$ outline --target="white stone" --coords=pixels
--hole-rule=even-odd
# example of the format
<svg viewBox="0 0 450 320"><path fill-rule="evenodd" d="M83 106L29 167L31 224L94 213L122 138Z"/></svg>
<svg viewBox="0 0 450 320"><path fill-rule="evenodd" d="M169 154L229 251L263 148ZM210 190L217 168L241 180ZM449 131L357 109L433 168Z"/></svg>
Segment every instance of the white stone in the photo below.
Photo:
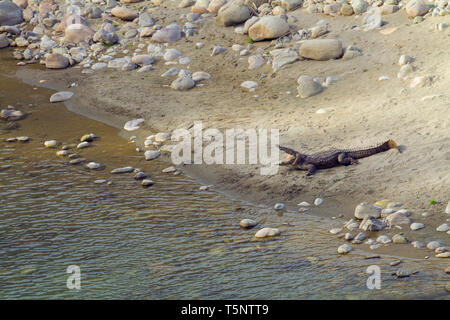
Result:
<svg viewBox="0 0 450 320"><path fill-rule="evenodd" d="M125 123L124 128L125 130L129 131L133 131L139 129L139 125L145 121L143 118L139 118L141 119L134 119L129 121Z"/></svg>
<svg viewBox="0 0 450 320"><path fill-rule="evenodd" d="M157 158L160 157L161 154L160 151L152 150L148 150L144 153L145 159L146 160L152 160Z"/></svg>
<svg viewBox="0 0 450 320"><path fill-rule="evenodd" d="M258 231L255 235L256 238L262 238L276 236L280 234L280 233L279 229L274 228L270 228L266 227Z"/></svg>
<svg viewBox="0 0 450 320"><path fill-rule="evenodd" d="M412 223L410 226L410 229L414 231L421 229L425 227L425 225L421 223L415 222L416 223Z"/></svg>
<svg viewBox="0 0 450 320"><path fill-rule="evenodd" d="M344 244L340 246L337 250L338 253L341 254L345 254L349 253L352 249L352 247L351 246L347 244Z"/></svg>
<svg viewBox="0 0 450 320"><path fill-rule="evenodd" d="M66 91L62 91L54 94L50 97L50 102L54 103L58 102L62 102L70 99L74 94L73 92Z"/></svg>

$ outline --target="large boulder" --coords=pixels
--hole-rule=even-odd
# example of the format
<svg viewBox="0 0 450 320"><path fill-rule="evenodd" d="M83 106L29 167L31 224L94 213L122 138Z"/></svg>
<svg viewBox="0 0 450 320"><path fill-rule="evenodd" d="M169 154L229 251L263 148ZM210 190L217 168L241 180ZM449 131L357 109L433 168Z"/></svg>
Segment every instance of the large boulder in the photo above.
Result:
<svg viewBox="0 0 450 320"><path fill-rule="evenodd" d="M61 69L65 68L69 66L69 59L66 57L60 54L54 53L56 54L50 54L46 57L45 64L46 68L53 69Z"/></svg>
<svg viewBox="0 0 450 320"><path fill-rule="evenodd" d="M138 15L137 11L129 9L125 7L115 7L111 10L111 14L114 16L126 21L132 21L138 17Z"/></svg>
<svg viewBox="0 0 450 320"><path fill-rule="evenodd" d="M213 14L217 14L221 7L225 5L228 2L225 0L212 0L209 4L207 10L208 12Z"/></svg>
<svg viewBox="0 0 450 320"><path fill-rule="evenodd" d="M7 34L0 34L0 49L7 47L10 45L10 42L8 38L7 39Z"/></svg>
<svg viewBox="0 0 450 320"><path fill-rule="evenodd" d="M94 31L89 27L85 25L81 24L71 24L65 28L65 38L66 42L72 43L76 43L77 44L81 42L89 43L92 39L94 35Z"/></svg>
<svg viewBox="0 0 450 320"><path fill-rule="evenodd" d="M248 33L250 37L253 41L258 41L278 38L286 34L289 30L289 26L287 22L283 19L277 16L264 16L249 28Z"/></svg>
<svg viewBox="0 0 450 320"><path fill-rule="evenodd" d="M429 11L430 7L421 0L411 0L406 4L405 9L407 16L411 18L414 18L418 16L422 16L424 15Z"/></svg>
<svg viewBox="0 0 450 320"><path fill-rule="evenodd" d="M23 20L22 9L20 8L14 3L8 0L3 0L5 1L0 1L0 26L9 25L14 25L19 24L24 21Z"/></svg>
<svg viewBox="0 0 450 320"><path fill-rule="evenodd" d="M341 57L343 52L342 43L340 40L334 39L315 39L311 40L307 40L303 42L300 48L300 55L305 58L324 61L325 60L335 59Z"/></svg>
<svg viewBox="0 0 450 320"><path fill-rule="evenodd" d="M216 21L217 24L225 27L230 26L241 23L245 21L251 17L251 13L247 6L243 4L243 1L231 1L224 5L219 9Z"/></svg>
<svg viewBox="0 0 450 320"><path fill-rule="evenodd" d="M296 9L302 6L303 2L303 0L281 0L281 4L280 2L281 7L288 11L291 11Z"/></svg>

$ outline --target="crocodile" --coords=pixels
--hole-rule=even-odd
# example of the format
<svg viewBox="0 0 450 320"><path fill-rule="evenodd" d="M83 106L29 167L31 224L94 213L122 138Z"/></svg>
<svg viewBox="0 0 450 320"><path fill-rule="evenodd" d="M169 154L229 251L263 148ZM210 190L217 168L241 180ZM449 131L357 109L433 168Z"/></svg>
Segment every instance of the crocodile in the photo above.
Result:
<svg viewBox="0 0 450 320"><path fill-rule="evenodd" d="M401 151L394 140L388 140L373 147L358 149L332 149L316 153L310 155L301 153L289 148L278 145L279 149L287 153L288 154L287 158L280 162L280 165L290 165L299 170L307 170L307 176L311 176L319 169L325 169L343 165L350 165L357 164L359 159L392 149L397 149L401 154Z"/></svg>

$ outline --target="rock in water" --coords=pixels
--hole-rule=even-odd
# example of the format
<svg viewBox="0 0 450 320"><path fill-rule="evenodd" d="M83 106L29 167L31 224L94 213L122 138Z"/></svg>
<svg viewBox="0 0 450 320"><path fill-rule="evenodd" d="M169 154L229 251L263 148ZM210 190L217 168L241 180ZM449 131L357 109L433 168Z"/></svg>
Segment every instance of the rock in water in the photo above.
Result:
<svg viewBox="0 0 450 320"><path fill-rule="evenodd" d="M415 222L416 223L412 223L410 226L410 229L414 231L421 229L425 227L424 224Z"/></svg>
<svg viewBox="0 0 450 320"><path fill-rule="evenodd" d="M262 238L276 236L280 234L280 233L279 229L273 228L267 228L267 227L258 231L255 235L256 238Z"/></svg>
<svg viewBox="0 0 450 320"><path fill-rule="evenodd" d="M11 26L19 24L23 22L23 17L21 8L20 8L14 3L8 0L3 0L5 1L0 1L0 26Z"/></svg>
<svg viewBox="0 0 450 320"><path fill-rule="evenodd" d="M129 121L125 123L124 128L125 130L129 131L133 131L139 129L139 126L142 122L146 121L142 118L138 119L134 119Z"/></svg>
<svg viewBox="0 0 450 320"><path fill-rule="evenodd" d="M240 221L240 226L244 228L249 229L257 225L258 223L255 221L251 219L244 219Z"/></svg>
<svg viewBox="0 0 450 320"><path fill-rule="evenodd" d="M300 55L305 58L324 61L325 60L335 59L341 57L343 52L342 43L340 40L334 39L315 39L311 40L305 40L302 44L300 48Z"/></svg>
<svg viewBox="0 0 450 320"><path fill-rule="evenodd" d="M57 53L53 53L48 55L45 61L45 64L46 68L53 69L60 69L67 68L69 65L69 59L66 57L62 55Z"/></svg>
<svg viewBox="0 0 450 320"><path fill-rule="evenodd" d="M149 161L150 160L156 159L156 158L160 157L161 153L160 151L150 150L149 150L144 153L145 159L145 160Z"/></svg>
<svg viewBox="0 0 450 320"><path fill-rule="evenodd" d="M277 16L264 16L249 28L248 33L250 37L253 41L258 41L278 38L286 34L289 30L289 26L287 22L283 19Z"/></svg>
<svg viewBox="0 0 450 320"><path fill-rule="evenodd" d="M66 91L62 91L54 94L50 97L50 102L54 103L59 102L65 101L70 99L74 94L73 92Z"/></svg>
<svg viewBox="0 0 450 320"><path fill-rule="evenodd" d="M130 173L134 171L134 168L129 166L127 167L117 168L112 170L110 173L113 174L117 174Z"/></svg>
<svg viewBox="0 0 450 320"><path fill-rule="evenodd" d="M344 244L340 246L337 250L338 253L341 254L345 254L349 253L352 249L352 247L348 244Z"/></svg>
<svg viewBox="0 0 450 320"><path fill-rule="evenodd" d="M155 183L152 180L148 179L144 179L143 181L142 179L141 185L145 187L147 187L152 185Z"/></svg>
<svg viewBox="0 0 450 320"><path fill-rule="evenodd" d="M322 92L323 88L321 84L313 80L313 78L309 76L303 75L302 77L301 75L297 81L298 85L299 83L298 90L299 96L302 98L307 98L318 94Z"/></svg>

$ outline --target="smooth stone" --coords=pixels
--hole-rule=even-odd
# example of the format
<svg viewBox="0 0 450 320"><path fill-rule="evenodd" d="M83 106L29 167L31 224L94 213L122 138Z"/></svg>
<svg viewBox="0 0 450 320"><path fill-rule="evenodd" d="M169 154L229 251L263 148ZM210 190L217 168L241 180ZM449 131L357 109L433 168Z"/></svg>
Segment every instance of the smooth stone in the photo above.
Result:
<svg viewBox="0 0 450 320"><path fill-rule="evenodd" d="M260 238L271 237L279 235L280 233L279 229L273 228L269 228L267 227L260 230L254 235L256 238Z"/></svg>
<svg viewBox="0 0 450 320"><path fill-rule="evenodd" d="M111 10L111 14L114 16L126 21L131 21L137 18L139 16L138 15L137 11L129 9L125 7L115 7Z"/></svg>
<svg viewBox="0 0 450 320"><path fill-rule="evenodd" d="M312 77L304 75L303 75L299 77L297 81L298 85L298 93L301 99L302 98L307 98L318 94L322 92L323 88L321 84L315 81Z"/></svg>
<svg viewBox="0 0 450 320"><path fill-rule="evenodd" d="M446 214L450 214L450 200L447 204L446 209L445 207L445 212Z"/></svg>
<svg viewBox="0 0 450 320"><path fill-rule="evenodd" d="M350 241L354 239L353 235L350 233L346 233L344 236L344 238L345 240Z"/></svg>
<svg viewBox="0 0 450 320"><path fill-rule="evenodd" d="M343 50L341 41L336 39L314 39L312 40L306 40L301 44L300 51L300 55L305 58L322 61L333 59L336 59L342 56Z"/></svg>
<svg viewBox="0 0 450 320"><path fill-rule="evenodd" d="M71 161L70 159L69 164L74 165L76 165L84 162L87 161L85 158L77 158L72 160Z"/></svg>
<svg viewBox="0 0 450 320"><path fill-rule="evenodd" d="M432 241L427 244L427 248L431 250L434 250L441 246L439 242L437 241Z"/></svg>
<svg viewBox="0 0 450 320"><path fill-rule="evenodd" d="M23 14L21 8L19 7L14 3L10 1L4 0L6 1L0 1L0 26L13 26L19 24L23 22Z"/></svg>
<svg viewBox="0 0 450 320"><path fill-rule="evenodd" d="M188 90L194 87L195 85L195 81L189 76L181 76L183 77L179 77L172 82L170 86L172 89L179 90Z"/></svg>
<svg viewBox="0 0 450 320"><path fill-rule="evenodd" d="M79 23L74 23L76 24L71 24L66 27L65 30L65 38L66 42L70 43L74 43L77 44L82 42L87 43L92 39L95 33L89 26Z"/></svg>
<svg viewBox="0 0 450 320"><path fill-rule="evenodd" d="M244 5L244 1L230 1L224 5L218 10L218 14L215 21L218 25L226 27L238 24L243 22L250 18L251 14L250 10Z"/></svg>
<svg viewBox="0 0 450 320"><path fill-rule="evenodd" d="M286 34L289 30L289 24L283 19L277 16L263 16L247 30L250 38L254 41L268 40L278 38Z"/></svg>
<svg viewBox="0 0 450 320"><path fill-rule="evenodd" d="M274 209L277 210L283 210L285 209L285 205L282 203L277 203L274 205Z"/></svg>
<svg viewBox="0 0 450 320"><path fill-rule="evenodd" d="M197 82L210 79L211 77L212 76L208 73L201 71L197 71L199 72L194 72L192 75L192 80L196 82Z"/></svg>
<svg viewBox="0 0 450 320"><path fill-rule="evenodd" d="M45 141L44 144L45 147L51 148L55 148L58 144L59 143L55 140L48 140L50 141Z"/></svg>
<svg viewBox="0 0 450 320"><path fill-rule="evenodd" d="M411 243L414 248L416 248L420 249L425 247L425 244L419 241L414 241Z"/></svg>
<svg viewBox="0 0 450 320"><path fill-rule="evenodd" d="M255 89L258 85L258 83L254 81L245 81L241 83L241 87L242 87L248 90Z"/></svg>
<svg viewBox="0 0 450 320"><path fill-rule="evenodd" d="M446 232L450 230L450 226L447 224L445 223L443 224L439 226L438 226L436 230L439 232Z"/></svg>
<svg viewBox="0 0 450 320"><path fill-rule="evenodd" d="M134 177L135 180L142 180L148 178L148 175L145 173L141 171L140 171L136 173Z"/></svg>
<svg viewBox="0 0 450 320"><path fill-rule="evenodd" d="M150 65L154 62L154 58L150 55L137 55L132 57L132 62L140 66Z"/></svg>
<svg viewBox="0 0 450 320"><path fill-rule="evenodd" d="M171 167L168 167L162 170L163 173L171 173L176 171L177 169L173 166L169 166Z"/></svg>
<svg viewBox="0 0 450 320"><path fill-rule="evenodd" d="M244 228L249 229L257 225L259 223L251 219L244 219L240 221L240 226Z"/></svg>
<svg viewBox="0 0 450 320"><path fill-rule="evenodd" d="M369 216L377 219L381 217L381 212L382 208L375 206L372 204L366 202L362 202L364 203L361 203L356 206L354 214L357 219L362 219L367 216Z"/></svg>
<svg viewBox="0 0 450 320"><path fill-rule="evenodd" d="M299 56L297 52L289 48L285 48L283 49L277 49L270 51L270 55L272 56L272 68L273 72L275 72L279 70L284 66L288 64L290 64L298 60L299 60Z"/></svg>
<svg viewBox="0 0 450 320"><path fill-rule="evenodd" d="M337 252L340 254L345 254L349 253L352 249L352 247L351 246L347 244L344 244L339 247L338 246Z"/></svg>
<svg viewBox="0 0 450 320"><path fill-rule="evenodd" d="M217 55L226 51L226 48L225 48L221 46L215 46L213 49L212 54L211 52L211 56L213 56Z"/></svg>
<svg viewBox="0 0 450 320"><path fill-rule="evenodd" d="M424 15L428 12L430 7L424 2L421 0L412 0L407 3L405 7L405 11L408 17L413 18Z"/></svg>
<svg viewBox="0 0 450 320"><path fill-rule="evenodd" d="M401 269L397 270L395 274L399 278L409 277L412 273L408 270L404 269Z"/></svg>
<svg viewBox="0 0 450 320"><path fill-rule="evenodd" d="M425 227L425 225L421 223L415 222L416 223L412 223L410 226L410 229L414 231L421 229Z"/></svg>
<svg viewBox="0 0 450 320"><path fill-rule="evenodd" d="M386 217L385 220L388 224L392 226L396 225L400 225L407 224L407 225L411 224L411 220L406 216L406 214L400 211L398 211L396 212L391 214Z"/></svg>
<svg viewBox="0 0 450 320"><path fill-rule="evenodd" d="M63 69L68 67L69 65L69 59L61 54L57 53L52 53L47 56L45 60L45 64L46 68L53 69Z"/></svg>
<svg viewBox="0 0 450 320"><path fill-rule="evenodd" d="M307 202L304 201L298 204L298 206L304 207L308 207L312 205Z"/></svg>
<svg viewBox="0 0 450 320"><path fill-rule="evenodd" d="M149 161L150 160L156 159L156 158L160 157L161 153L160 151L154 150L147 150L144 154L145 160Z"/></svg>
<svg viewBox="0 0 450 320"><path fill-rule="evenodd" d="M96 169L100 168L102 166L98 163L94 162L88 162L90 163L86 164L86 167L93 170Z"/></svg>
<svg viewBox="0 0 450 320"><path fill-rule="evenodd" d="M179 29L171 28L164 28L155 32L152 37L152 41L164 43L174 42L180 40L181 38L181 33Z"/></svg>
<svg viewBox="0 0 450 320"><path fill-rule="evenodd" d="M353 10L355 14L360 14L364 13L367 9L369 5L365 0L353 0L351 3Z"/></svg>
<svg viewBox="0 0 450 320"><path fill-rule="evenodd" d="M370 216L365 216L363 220L359 226L359 229L361 229L365 231L379 231L383 230L386 226L386 224L382 221Z"/></svg>
<svg viewBox="0 0 450 320"><path fill-rule="evenodd" d="M171 135L170 133L160 132L155 135L154 140L157 142L163 142L167 141L171 139Z"/></svg>
<svg viewBox="0 0 450 320"><path fill-rule="evenodd" d="M89 147L90 143L89 145L89 142L85 141L83 142L82 142L77 145L77 149L81 149Z"/></svg>
<svg viewBox="0 0 450 320"><path fill-rule="evenodd" d="M436 255L437 258L450 258L450 251L446 251L448 252L441 253Z"/></svg>
<svg viewBox="0 0 450 320"><path fill-rule="evenodd" d="M392 237L392 239L393 243L398 244L406 244L407 242L407 240L403 235L397 234Z"/></svg>
<svg viewBox="0 0 450 320"><path fill-rule="evenodd" d="M112 170L110 173L113 174L117 174L130 173L134 171L134 168L129 166L127 167L117 168Z"/></svg>
<svg viewBox="0 0 450 320"><path fill-rule="evenodd" d="M253 56L250 56L248 59L248 65L249 63L248 69L251 70L257 69L263 66L266 62L265 58L261 55L257 55Z"/></svg>
<svg viewBox="0 0 450 320"><path fill-rule="evenodd" d="M74 94L73 92L66 91L62 91L54 94L50 97L50 102L54 103L58 102L62 102L70 99Z"/></svg>
<svg viewBox="0 0 450 320"><path fill-rule="evenodd" d="M323 203L323 199L319 198L316 198L314 202L314 205L318 206L322 204Z"/></svg>
<svg viewBox="0 0 450 320"><path fill-rule="evenodd" d="M176 49L172 48L173 49L167 49L163 57L165 61L174 61L178 59L178 58L182 56L182 52Z"/></svg>
<svg viewBox="0 0 450 320"><path fill-rule="evenodd" d="M143 181L142 179L141 185L145 187L147 187L152 185L155 183L152 180L148 179L144 179Z"/></svg>
<svg viewBox="0 0 450 320"><path fill-rule="evenodd" d="M105 179L97 179L99 180L95 180L94 183L95 184L103 184L107 182L107 180Z"/></svg>
<svg viewBox="0 0 450 320"><path fill-rule="evenodd" d="M87 134L83 135L80 139L80 142L91 142L96 138L95 134L90 133L92 134Z"/></svg>
<svg viewBox="0 0 450 320"><path fill-rule="evenodd" d="M354 240L363 241L367 239L367 235L363 232L359 233L355 236Z"/></svg>
<svg viewBox="0 0 450 320"><path fill-rule="evenodd" d="M386 244L391 243L392 241L389 237L385 235L382 235L380 236L375 240L379 243L384 244Z"/></svg>
<svg viewBox="0 0 450 320"><path fill-rule="evenodd" d="M125 130L129 131L133 131L139 129L139 125L145 121L143 118L139 118L141 119L134 119L129 121L125 123L124 128Z"/></svg>

